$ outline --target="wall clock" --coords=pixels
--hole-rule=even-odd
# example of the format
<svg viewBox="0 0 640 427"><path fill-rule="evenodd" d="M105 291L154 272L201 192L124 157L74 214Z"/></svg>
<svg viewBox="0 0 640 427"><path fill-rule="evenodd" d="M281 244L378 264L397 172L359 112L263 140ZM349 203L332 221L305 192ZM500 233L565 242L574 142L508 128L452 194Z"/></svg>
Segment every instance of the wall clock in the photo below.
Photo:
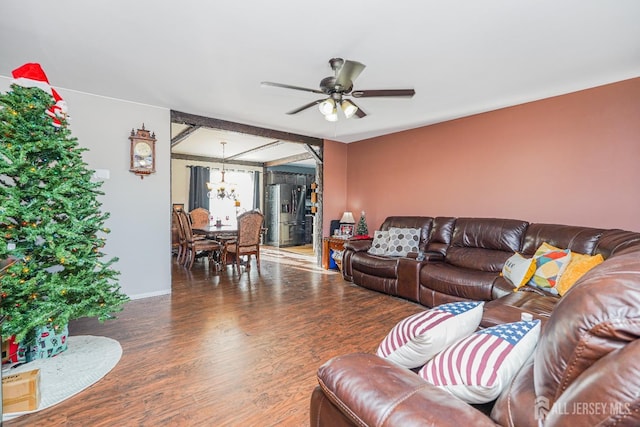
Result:
<svg viewBox="0 0 640 427"><path fill-rule="evenodd" d="M131 143L130 148L130 171L143 179L145 175L148 175L156 172L155 167L155 143L156 141L155 134L145 129L144 123L141 128L136 131L133 128L129 137Z"/></svg>

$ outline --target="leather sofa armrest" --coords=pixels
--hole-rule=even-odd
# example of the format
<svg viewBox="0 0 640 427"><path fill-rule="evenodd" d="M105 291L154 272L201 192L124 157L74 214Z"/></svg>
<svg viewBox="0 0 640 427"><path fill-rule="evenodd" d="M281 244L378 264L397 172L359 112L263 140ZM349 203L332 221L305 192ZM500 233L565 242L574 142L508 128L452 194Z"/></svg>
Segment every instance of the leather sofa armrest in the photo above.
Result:
<svg viewBox="0 0 640 427"><path fill-rule="evenodd" d="M340 409L346 417L359 426L369 425L428 426L450 425L469 426L497 426L494 422L479 410L428 383L409 370L404 369L372 354L356 353L332 358L318 369L318 379L321 389L331 403Z"/></svg>
<svg viewBox="0 0 640 427"><path fill-rule="evenodd" d="M367 251L371 246L373 239L358 239L356 240L349 240L344 244L344 248L352 250L356 252L360 252Z"/></svg>
<svg viewBox="0 0 640 427"><path fill-rule="evenodd" d="M413 257L408 256L399 258L397 264L397 281L396 292L397 296L408 299L415 302L419 302L419 278L420 270L427 261L419 261ZM413 254L417 255L417 253L409 253L409 256Z"/></svg>

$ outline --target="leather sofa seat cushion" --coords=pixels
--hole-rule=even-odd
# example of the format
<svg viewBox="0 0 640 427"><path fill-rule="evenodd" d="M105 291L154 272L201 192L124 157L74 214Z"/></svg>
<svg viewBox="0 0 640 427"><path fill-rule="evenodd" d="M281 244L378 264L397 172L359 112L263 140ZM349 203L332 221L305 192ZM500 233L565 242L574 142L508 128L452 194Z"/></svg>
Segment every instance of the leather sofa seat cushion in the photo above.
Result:
<svg viewBox="0 0 640 427"><path fill-rule="evenodd" d="M420 286L423 287L422 283L429 283L428 288L442 293L470 300L483 301L487 301L492 299L492 286L494 281L499 277L499 273L474 270L450 265L445 263L427 263L420 271Z"/></svg>
<svg viewBox="0 0 640 427"><path fill-rule="evenodd" d="M517 292L513 292L505 296L485 303L485 308L482 321L480 325L485 328L495 326L499 324L515 322L520 320L522 313L529 313L533 315L533 318L541 320L543 328L555 306L559 300L558 296L548 295L542 295L534 292L521 291Z"/></svg>
<svg viewBox="0 0 640 427"><path fill-rule="evenodd" d="M388 294L394 296L398 295L397 288L397 284L398 280L394 278L382 277L369 275L362 273L357 270L353 270L353 282L365 288Z"/></svg>
<svg viewBox="0 0 640 427"><path fill-rule="evenodd" d="M397 278L397 268L398 258L394 257L374 255L364 252L359 252L352 255L351 264L353 269L363 273L379 277L388 278Z"/></svg>

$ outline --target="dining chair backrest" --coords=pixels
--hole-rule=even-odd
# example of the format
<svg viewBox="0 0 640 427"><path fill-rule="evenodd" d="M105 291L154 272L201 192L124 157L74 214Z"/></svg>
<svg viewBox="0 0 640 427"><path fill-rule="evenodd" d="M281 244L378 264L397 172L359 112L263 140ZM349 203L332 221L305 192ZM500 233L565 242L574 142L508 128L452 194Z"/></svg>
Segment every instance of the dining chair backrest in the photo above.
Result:
<svg viewBox="0 0 640 427"><path fill-rule="evenodd" d="M193 234L191 222L188 214L183 210L178 211L179 218L181 222L182 227L187 243L193 243Z"/></svg>
<svg viewBox="0 0 640 427"><path fill-rule="evenodd" d="M180 215L181 210L177 209L173 209L172 215L173 217L173 221L175 222L178 234L179 241L184 241L185 239L185 234L184 229Z"/></svg>
<svg viewBox="0 0 640 427"><path fill-rule="evenodd" d="M191 223L192 227L197 228L203 228L209 225L210 217L210 213L207 209L203 208L197 208L190 211L189 215L191 219Z"/></svg>
<svg viewBox="0 0 640 427"><path fill-rule="evenodd" d="M260 238L264 217L262 213L256 210L245 212L238 216L237 220L238 222L238 234L237 243L239 247L254 246L260 244Z"/></svg>

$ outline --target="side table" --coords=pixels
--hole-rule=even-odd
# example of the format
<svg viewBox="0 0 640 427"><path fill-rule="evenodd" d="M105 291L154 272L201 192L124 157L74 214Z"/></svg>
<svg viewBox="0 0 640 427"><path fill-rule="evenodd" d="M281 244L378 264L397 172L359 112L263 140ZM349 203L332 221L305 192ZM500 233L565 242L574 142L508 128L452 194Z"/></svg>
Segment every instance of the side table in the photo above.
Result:
<svg viewBox="0 0 640 427"><path fill-rule="evenodd" d="M335 236L331 237L323 237L322 262L322 267L328 270L330 265L330 255L331 251L343 251L345 242L349 239L346 237L338 237ZM337 266L338 264L338 269L341 269L341 265L336 261Z"/></svg>

